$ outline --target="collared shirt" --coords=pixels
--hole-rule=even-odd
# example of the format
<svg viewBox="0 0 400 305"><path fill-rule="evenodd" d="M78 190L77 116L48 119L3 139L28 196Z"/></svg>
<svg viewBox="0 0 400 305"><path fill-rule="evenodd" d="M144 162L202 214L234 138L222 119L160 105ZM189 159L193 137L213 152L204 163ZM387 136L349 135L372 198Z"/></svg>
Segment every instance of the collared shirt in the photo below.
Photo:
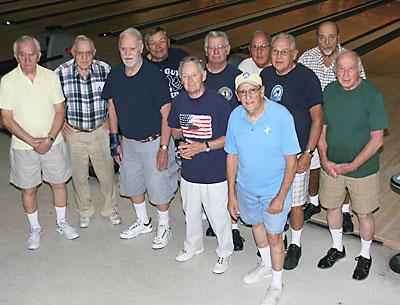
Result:
<svg viewBox="0 0 400 305"><path fill-rule="evenodd" d="M334 60L328 68L324 65L322 53L318 46L304 52L299 58L298 62L301 63L312 70L316 74L320 81L322 92L328 84L336 80L334 65ZM364 68L362 67L360 72L360 76L364 79L366 79ZM338 46L339 54L346 50L339 44Z"/></svg>
<svg viewBox="0 0 400 305"><path fill-rule="evenodd" d="M36 74L32 82L22 71L19 64L15 69L3 76L0 83L0 108L12 111L14 120L28 133L34 137L47 137L51 129L55 115L55 109L54 105L62 103L64 99L58 76L53 71L37 65ZM32 146L13 135L11 142L11 148L21 150L33 150ZM58 133L54 143L57 144L63 140L62 134Z"/></svg>
<svg viewBox="0 0 400 305"><path fill-rule="evenodd" d="M103 87L111 68L109 65L101 61L94 60L90 68L89 73L86 79L81 76L74 59L71 60L59 66L55 71L59 75L63 91L65 96L66 112L66 120L72 127L83 130L91 130L98 127L103 124L107 117L108 113L108 101L101 98Z"/></svg>

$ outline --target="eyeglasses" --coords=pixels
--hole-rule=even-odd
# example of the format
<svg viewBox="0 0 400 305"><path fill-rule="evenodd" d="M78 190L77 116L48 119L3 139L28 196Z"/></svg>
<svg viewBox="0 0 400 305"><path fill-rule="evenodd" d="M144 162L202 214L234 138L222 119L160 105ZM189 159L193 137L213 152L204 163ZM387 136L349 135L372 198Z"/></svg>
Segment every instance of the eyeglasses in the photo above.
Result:
<svg viewBox="0 0 400 305"><path fill-rule="evenodd" d="M278 50L276 48L272 48L271 53L272 55L277 56L280 54L281 56L286 57L290 56L291 52L293 52L293 50L286 49Z"/></svg>
<svg viewBox="0 0 400 305"><path fill-rule="evenodd" d="M220 50L227 47L227 45L213 45L211 46L205 46L205 48L212 50Z"/></svg>
<svg viewBox="0 0 400 305"><path fill-rule="evenodd" d="M75 54L80 57L93 57L93 53L92 51L80 52L75 50Z"/></svg>
<svg viewBox="0 0 400 305"><path fill-rule="evenodd" d="M243 90L237 91L237 95L241 98L247 95L251 96L255 96L259 90L260 90L261 86L256 87L258 88L254 88L247 90L249 91Z"/></svg>
<svg viewBox="0 0 400 305"><path fill-rule="evenodd" d="M249 46L250 50L264 51L262 50L269 48L269 45L265 44L260 44L262 45L251 45Z"/></svg>

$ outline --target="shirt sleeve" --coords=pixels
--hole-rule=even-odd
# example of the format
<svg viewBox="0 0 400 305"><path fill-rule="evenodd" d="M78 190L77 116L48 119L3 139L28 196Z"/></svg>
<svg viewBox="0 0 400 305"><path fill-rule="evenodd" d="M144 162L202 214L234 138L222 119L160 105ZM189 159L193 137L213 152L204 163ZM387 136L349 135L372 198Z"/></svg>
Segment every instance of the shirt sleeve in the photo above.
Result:
<svg viewBox="0 0 400 305"><path fill-rule="evenodd" d="M224 148L225 152L229 154L237 154L238 152L237 145L236 143L234 134L236 125L235 123L236 121L235 116L236 118L237 111L233 111L230 115L228 122L227 130L226 135Z"/></svg>
<svg viewBox="0 0 400 305"><path fill-rule="evenodd" d="M318 78L313 71L307 68L309 70L307 71L309 75L305 81L306 81L305 90L305 99L307 103L308 108L312 108L314 106L319 104L323 104L323 100L321 86L320 82Z"/></svg>
<svg viewBox="0 0 400 305"><path fill-rule="evenodd" d="M102 99L107 100L111 98L113 98L112 86L113 74L113 70L111 70L110 73L109 73L104 85L103 88L101 96Z"/></svg>
<svg viewBox="0 0 400 305"><path fill-rule="evenodd" d="M384 100L382 95L377 89L373 88L371 93L368 97L369 101L369 113L368 122L370 130L373 131L382 130L388 128L388 122L387 115L384 104Z"/></svg>
<svg viewBox="0 0 400 305"><path fill-rule="evenodd" d="M292 155L297 154L302 151L301 150L298 140L297 135L295 128L294 120L291 114L287 111L285 111L284 118L284 127L282 128L283 150L284 155Z"/></svg>
<svg viewBox="0 0 400 305"><path fill-rule="evenodd" d="M64 94L62 89L60 80L58 76L59 75L54 72L52 72L53 76L52 75L53 86L50 86L51 89L52 87L52 98L53 104L58 104L64 102L65 98Z"/></svg>
<svg viewBox="0 0 400 305"><path fill-rule="evenodd" d="M168 117L168 125L170 128L181 129L180 123L179 120L179 115L177 109L178 108L177 105L178 104L177 100L173 100L172 103L171 110Z"/></svg>
<svg viewBox="0 0 400 305"><path fill-rule="evenodd" d="M5 78L2 78L4 79L0 81L0 107L1 109L12 110L14 105L12 95L10 88L8 88Z"/></svg>

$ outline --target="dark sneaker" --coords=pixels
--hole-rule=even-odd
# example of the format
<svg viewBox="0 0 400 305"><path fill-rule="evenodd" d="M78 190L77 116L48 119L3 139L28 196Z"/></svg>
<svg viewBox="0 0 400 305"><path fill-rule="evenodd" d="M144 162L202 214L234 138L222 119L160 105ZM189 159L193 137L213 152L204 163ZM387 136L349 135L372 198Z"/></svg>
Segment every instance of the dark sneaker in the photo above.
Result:
<svg viewBox="0 0 400 305"><path fill-rule="evenodd" d="M344 212L343 215L343 234L349 234L353 233L354 229L354 225L352 221L350 213L346 212Z"/></svg>
<svg viewBox="0 0 400 305"><path fill-rule="evenodd" d="M397 272L395 273L400 273L400 253L399 253L392 257L389 263L389 265L392 271Z"/></svg>
<svg viewBox="0 0 400 305"><path fill-rule="evenodd" d="M369 271L371 267L372 261L372 257L369 258L371 259L368 259L360 255L354 259L357 260L357 265L353 273L353 274L352 278L356 280L363 280L367 278L369 274Z"/></svg>
<svg viewBox="0 0 400 305"><path fill-rule="evenodd" d="M283 268L286 270L291 270L296 268L297 266L302 253L301 249L302 248L294 244L290 244L285 257L284 264Z"/></svg>
<svg viewBox="0 0 400 305"><path fill-rule="evenodd" d="M322 257L318 263L318 267L323 269L327 269L332 267L335 263L346 256L345 250L344 246L342 252L335 248L330 248L325 256L323 258Z"/></svg>
<svg viewBox="0 0 400 305"><path fill-rule="evenodd" d="M213 237L215 237L216 236L211 226L211 225L207 228L206 232L206 236Z"/></svg>
<svg viewBox="0 0 400 305"><path fill-rule="evenodd" d="M305 206L304 211L304 222L306 222L310 220L313 215L320 213L321 209L320 205L316 206L314 204L310 203L309 203Z"/></svg>
<svg viewBox="0 0 400 305"><path fill-rule="evenodd" d="M237 229L233 229L232 232L233 241L234 247L234 251L239 251L243 250L244 244L244 238L240 235L240 231Z"/></svg>

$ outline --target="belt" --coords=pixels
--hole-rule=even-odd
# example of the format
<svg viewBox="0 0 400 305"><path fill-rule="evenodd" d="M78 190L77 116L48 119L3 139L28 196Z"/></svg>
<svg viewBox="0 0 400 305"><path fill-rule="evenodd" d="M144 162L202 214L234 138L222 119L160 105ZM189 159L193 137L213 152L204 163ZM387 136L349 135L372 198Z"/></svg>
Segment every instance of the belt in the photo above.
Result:
<svg viewBox="0 0 400 305"><path fill-rule="evenodd" d="M86 133L90 133L94 131L100 127L104 125L102 123L101 125L96 127L92 129L87 130L83 129L80 129L75 127L71 125L70 125L73 129L77 131Z"/></svg>
<svg viewBox="0 0 400 305"><path fill-rule="evenodd" d="M152 135L144 139L140 140L138 141L142 143L150 142L160 137L160 134L156 134Z"/></svg>

